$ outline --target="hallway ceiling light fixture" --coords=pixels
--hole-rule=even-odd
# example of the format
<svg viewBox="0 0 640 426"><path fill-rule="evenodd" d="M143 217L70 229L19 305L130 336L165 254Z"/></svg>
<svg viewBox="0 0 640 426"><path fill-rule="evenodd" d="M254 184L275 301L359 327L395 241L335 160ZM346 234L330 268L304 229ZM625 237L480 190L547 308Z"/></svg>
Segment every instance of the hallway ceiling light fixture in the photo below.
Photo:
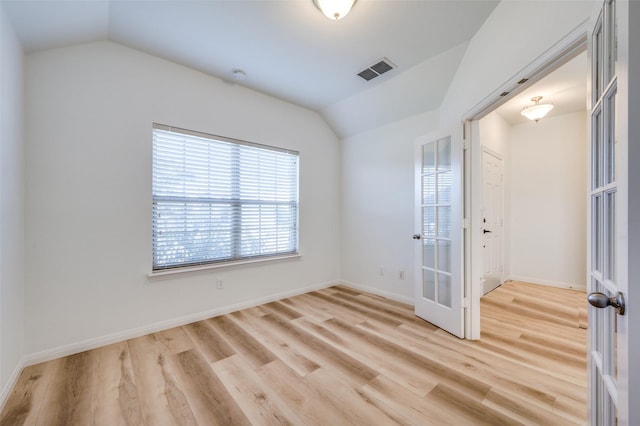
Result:
<svg viewBox="0 0 640 426"><path fill-rule="evenodd" d="M537 123L550 111L555 107L549 103L545 103L541 104L540 102L543 97L541 96L536 96L530 99L534 102L535 105L525 106L521 112L522 115L531 120Z"/></svg>
<svg viewBox="0 0 640 426"><path fill-rule="evenodd" d="M337 20L341 19L349 13L357 1L358 0L312 0L315 6L328 18L333 20Z"/></svg>

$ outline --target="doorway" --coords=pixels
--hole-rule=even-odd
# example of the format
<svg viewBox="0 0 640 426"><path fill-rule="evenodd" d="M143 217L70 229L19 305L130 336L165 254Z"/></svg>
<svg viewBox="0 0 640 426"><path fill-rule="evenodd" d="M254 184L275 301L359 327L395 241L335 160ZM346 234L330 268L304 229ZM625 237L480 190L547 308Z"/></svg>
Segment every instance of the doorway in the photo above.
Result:
<svg viewBox="0 0 640 426"><path fill-rule="evenodd" d="M587 62L586 52L583 52L479 121L479 142L481 146L482 194L481 240L482 244L482 295L508 280L520 281L586 291L586 252L587 124L586 98ZM524 106L531 104L530 97L541 96L555 107L544 119L535 123L523 117L520 112Z"/></svg>

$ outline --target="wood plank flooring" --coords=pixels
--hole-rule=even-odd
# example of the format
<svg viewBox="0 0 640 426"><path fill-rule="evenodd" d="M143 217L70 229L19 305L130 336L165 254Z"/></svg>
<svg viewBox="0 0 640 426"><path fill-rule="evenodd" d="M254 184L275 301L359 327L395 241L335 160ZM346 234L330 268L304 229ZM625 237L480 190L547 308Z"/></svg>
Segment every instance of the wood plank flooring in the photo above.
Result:
<svg viewBox="0 0 640 426"><path fill-rule="evenodd" d="M283 424L306 425L510 425L514 424L561 425L586 423L586 342L584 293L510 281L482 298L482 338L478 341L460 340L415 317L411 306L340 286L321 290L115 344L25 368L0 416L0 425L272 425Z"/></svg>

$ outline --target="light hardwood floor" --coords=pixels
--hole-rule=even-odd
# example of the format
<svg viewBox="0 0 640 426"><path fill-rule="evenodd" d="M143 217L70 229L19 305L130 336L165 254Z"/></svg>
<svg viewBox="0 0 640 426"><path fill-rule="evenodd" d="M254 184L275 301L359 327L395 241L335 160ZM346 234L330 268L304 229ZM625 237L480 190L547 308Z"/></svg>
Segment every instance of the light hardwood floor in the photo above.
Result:
<svg viewBox="0 0 640 426"><path fill-rule="evenodd" d="M423 425L584 424L586 415L586 329L580 328L586 316L585 293L519 283L509 282L482 298L482 337L480 341L462 341L415 317L410 306L343 287L334 287L160 332L25 368L0 416L0 425L243 425L247 424L342 425L377 425L408 424Z"/></svg>

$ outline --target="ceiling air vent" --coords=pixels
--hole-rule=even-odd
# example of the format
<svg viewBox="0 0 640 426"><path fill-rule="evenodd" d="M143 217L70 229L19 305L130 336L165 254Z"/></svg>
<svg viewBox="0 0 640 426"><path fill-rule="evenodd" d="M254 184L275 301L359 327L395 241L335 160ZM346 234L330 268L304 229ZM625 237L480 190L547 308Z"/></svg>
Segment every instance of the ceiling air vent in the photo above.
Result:
<svg viewBox="0 0 640 426"><path fill-rule="evenodd" d="M388 59L384 58L377 63L369 67L357 74L359 76L364 79L368 81L395 68L395 66Z"/></svg>

